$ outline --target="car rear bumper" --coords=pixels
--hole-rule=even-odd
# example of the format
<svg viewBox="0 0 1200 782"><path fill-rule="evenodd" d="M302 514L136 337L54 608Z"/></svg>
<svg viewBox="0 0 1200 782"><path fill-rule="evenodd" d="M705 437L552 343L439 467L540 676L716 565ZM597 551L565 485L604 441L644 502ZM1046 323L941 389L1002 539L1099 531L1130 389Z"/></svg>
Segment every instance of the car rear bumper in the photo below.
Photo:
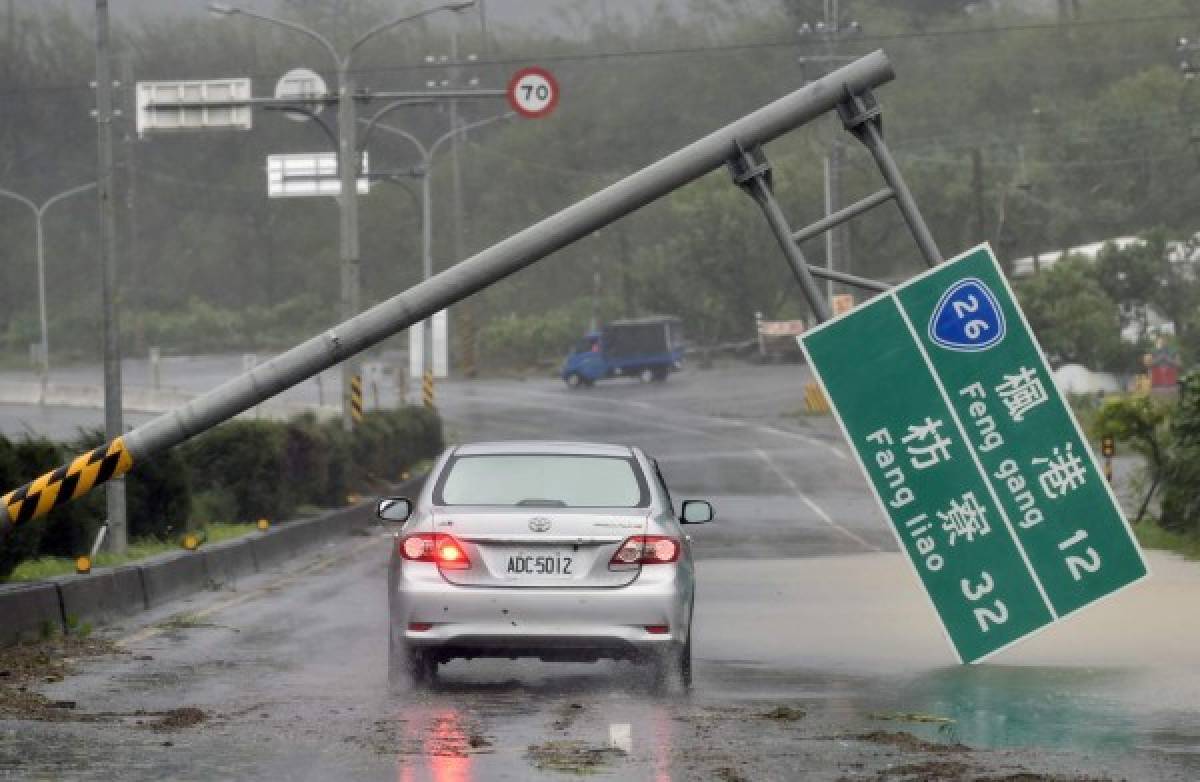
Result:
<svg viewBox="0 0 1200 782"><path fill-rule="evenodd" d="M446 582L433 564L404 562L397 577L392 602L392 632L408 646L437 650L441 657L539 657L543 659L584 660L603 658L638 658L658 653L687 639L691 596L682 583L674 566L643 567L638 579L625 586L606 588L491 588L458 586ZM646 627L665 628L667 632L652 632Z"/></svg>

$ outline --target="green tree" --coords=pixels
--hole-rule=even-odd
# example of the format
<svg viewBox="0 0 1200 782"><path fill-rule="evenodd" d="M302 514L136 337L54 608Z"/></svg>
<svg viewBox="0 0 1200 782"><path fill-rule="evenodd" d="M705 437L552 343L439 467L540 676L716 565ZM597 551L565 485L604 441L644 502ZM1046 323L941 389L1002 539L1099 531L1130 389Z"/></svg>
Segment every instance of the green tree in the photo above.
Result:
<svg viewBox="0 0 1200 782"><path fill-rule="evenodd" d="M1017 293L1032 328L1052 361L1081 364L1093 370L1124 372L1135 368L1138 351L1135 346L1122 343L1120 332L1121 321L1117 305L1096 279L1091 264L1085 259L1068 255L1049 269L1019 283Z"/></svg>
<svg viewBox="0 0 1200 782"><path fill-rule="evenodd" d="M1145 462L1145 468L1149 477L1149 484L1132 523L1137 524L1144 518L1150 503L1161 483L1168 466L1171 438L1171 405L1146 395L1133 395L1106 398L1092 423L1092 433L1096 438L1112 437L1129 445Z"/></svg>

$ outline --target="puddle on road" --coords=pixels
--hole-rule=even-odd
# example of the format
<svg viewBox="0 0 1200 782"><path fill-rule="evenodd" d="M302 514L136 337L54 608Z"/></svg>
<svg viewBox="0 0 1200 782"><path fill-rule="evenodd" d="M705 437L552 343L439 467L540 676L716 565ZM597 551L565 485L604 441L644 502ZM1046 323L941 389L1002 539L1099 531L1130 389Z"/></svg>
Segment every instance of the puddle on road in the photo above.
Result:
<svg viewBox="0 0 1200 782"><path fill-rule="evenodd" d="M1195 760L1181 759L1188 767L1200 770L1200 722L1195 712L1166 708L1154 700L1154 690L1139 672L1120 669L1083 669L986 665L936 669L908 680L892 692L867 696L875 710L869 714L881 724L903 724L903 729L916 735L940 741L961 742L975 748L1040 748L1114 757L1140 752L1192 755Z"/></svg>

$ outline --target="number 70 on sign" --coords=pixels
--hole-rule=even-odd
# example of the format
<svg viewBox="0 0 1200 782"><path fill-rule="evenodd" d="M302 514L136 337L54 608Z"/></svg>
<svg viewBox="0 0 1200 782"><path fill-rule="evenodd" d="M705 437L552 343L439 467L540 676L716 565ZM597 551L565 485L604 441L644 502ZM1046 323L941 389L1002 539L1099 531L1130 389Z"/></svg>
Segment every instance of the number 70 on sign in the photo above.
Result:
<svg viewBox="0 0 1200 782"><path fill-rule="evenodd" d="M525 118L540 118L548 115L557 107L560 91L557 81L549 71L541 67L531 66L519 70L510 78L506 92L508 101L513 110Z"/></svg>

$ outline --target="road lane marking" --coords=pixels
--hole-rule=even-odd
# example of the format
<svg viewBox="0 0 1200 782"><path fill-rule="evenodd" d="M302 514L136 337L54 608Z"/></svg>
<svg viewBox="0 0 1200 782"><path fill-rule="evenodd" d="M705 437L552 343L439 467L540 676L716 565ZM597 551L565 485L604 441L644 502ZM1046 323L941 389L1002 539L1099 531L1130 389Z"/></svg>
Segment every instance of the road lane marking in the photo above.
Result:
<svg viewBox="0 0 1200 782"><path fill-rule="evenodd" d="M627 723L610 723L609 728L609 746L619 750L628 755L632 753L632 735L631 724Z"/></svg>
<svg viewBox="0 0 1200 782"><path fill-rule="evenodd" d="M115 645L124 647L158 636L170 628L168 624L170 618L186 614L190 618L201 619L236 606L288 586L304 577L321 572L361 551L378 544L381 537L391 538L392 534L377 535L352 546L345 552L320 559L280 578L272 580L255 589L218 602L193 612L179 612L116 641Z"/></svg>
<svg viewBox="0 0 1200 782"><path fill-rule="evenodd" d="M883 550L869 543L857 534L837 523L814 501L805 494L794 481L779 468L766 452L755 448L756 453L780 479L786 483L805 505L809 507L818 517L824 523L870 551L879 552Z"/></svg>

